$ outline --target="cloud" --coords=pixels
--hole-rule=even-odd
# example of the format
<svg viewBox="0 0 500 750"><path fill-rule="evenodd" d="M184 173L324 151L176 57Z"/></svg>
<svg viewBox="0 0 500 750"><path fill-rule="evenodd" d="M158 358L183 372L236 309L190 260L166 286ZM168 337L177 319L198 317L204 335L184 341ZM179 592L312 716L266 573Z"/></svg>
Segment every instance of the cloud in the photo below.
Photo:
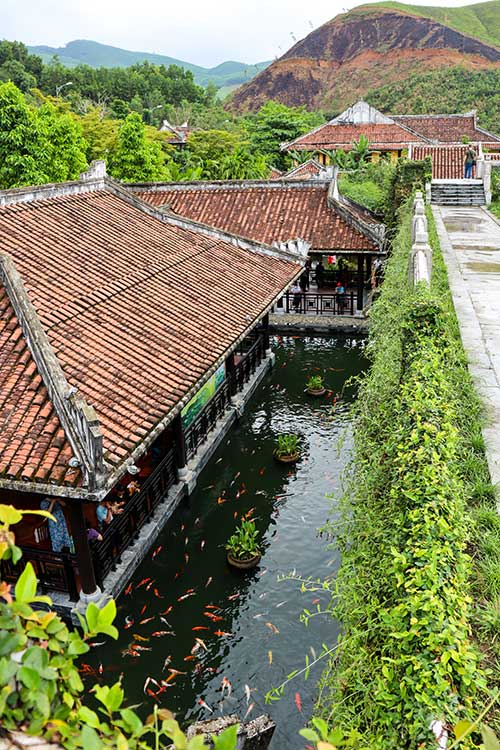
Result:
<svg viewBox="0 0 500 750"><path fill-rule="evenodd" d="M298 39L303 38L314 28L329 20L344 9L360 4L349 0L316 0L311 5L301 0L218 0L209 4L204 0L191 0L187 3L176 3L163 0L48 0L2 0L2 35L8 39L59 47L74 39L89 39L128 49L160 53L205 66L211 66L230 59L252 63L281 56ZM463 5L464 0L426 0L426 4L450 7Z"/></svg>

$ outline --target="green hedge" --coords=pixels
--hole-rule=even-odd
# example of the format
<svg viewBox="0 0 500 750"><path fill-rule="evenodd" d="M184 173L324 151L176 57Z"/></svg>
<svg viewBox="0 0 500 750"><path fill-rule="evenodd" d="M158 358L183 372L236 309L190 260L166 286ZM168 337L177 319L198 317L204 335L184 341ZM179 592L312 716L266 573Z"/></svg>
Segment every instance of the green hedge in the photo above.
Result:
<svg viewBox="0 0 500 750"><path fill-rule="evenodd" d="M343 505L343 522L328 525L343 550L333 613L343 623L342 645L323 676L317 714L339 729L344 737L351 736L356 747L377 750L397 748L436 749L436 742L428 725L436 718L455 726L459 720L472 718L487 697L486 677L476 644L471 641L471 620L476 624L481 615L470 596L471 587L482 588L477 566L470 555L480 558L484 524L491 523L493 496L489 485L480 430L480 409L470 381L444 267L431 217L431 236L434 252L432 290L409 288L407 277L410 242L411 205L408 201L400 212L399 227L380 296L372 310L369 349L373 364L360 389L355 412L354 456ZM460 747L476 747L470 737ZM492 561L483 548L485 565Z"/></svg>

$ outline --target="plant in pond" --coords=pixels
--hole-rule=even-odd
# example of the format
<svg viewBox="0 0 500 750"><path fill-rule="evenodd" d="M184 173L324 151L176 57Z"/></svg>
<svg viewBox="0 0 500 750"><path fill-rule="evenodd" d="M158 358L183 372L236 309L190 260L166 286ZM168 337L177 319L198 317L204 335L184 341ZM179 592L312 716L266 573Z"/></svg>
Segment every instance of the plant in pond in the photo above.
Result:
<svg viewBox="0 0 500 750"><path fill-rule="evenodd" d="M320 391L324 389L324 384L322 375L314 375L309 378L306 384L307 391Z"/></svg>
<svg viewBox="0 0 500 750"><path fill-rule="evenodd" d="M154 705L153 713L144 723L133 709L124 706L124 693L120 680L111 686L96 684L92 690L99 706L96 712L85 705L84 687L75 661L89 650L89 640L100 634L117 639L119 633L113 623L116 613L115 601L110 600L100 609L93 603L89 604L84 617L78 612L82 633L71 631L55 612L38 609L37 604L53 605L49 597L37 595L37 580L31 563L27 563L18 578L13 591L10 584L0 580L0 725L3 733L19 730L55 742L66 750L100 750L107 747L122 750L146 750L168 746L176 750L207 750L202 735L188 741L171 713ZM21 560L21 551L16 545L11 526L19 522L27 512L54 518L46 511L20 511L10 506L0 504L0 560L11 559L14 564ZM237 727L231 727L213 741L216 750L235 750ZM161 690L160 685L151 679L151 684Z"/></svg>
<svg viewBox="0 0 500 750"><path fill-rule="evenodd" d="M277 458L286 458L298 455L299 451L299 436L296 434L283 434L278 436L277 445L274 452Z"/></svg>
<svg viewBox="0 0 500 750"><path fill-rule="evenodd" d="M239 561L245 561L250 560L260 555L260 547L258 541L259 533L253 520L246 520L242 517L240 526L236 527L235 531L229 539L226 545L226 549L233 558Z"/></svg>

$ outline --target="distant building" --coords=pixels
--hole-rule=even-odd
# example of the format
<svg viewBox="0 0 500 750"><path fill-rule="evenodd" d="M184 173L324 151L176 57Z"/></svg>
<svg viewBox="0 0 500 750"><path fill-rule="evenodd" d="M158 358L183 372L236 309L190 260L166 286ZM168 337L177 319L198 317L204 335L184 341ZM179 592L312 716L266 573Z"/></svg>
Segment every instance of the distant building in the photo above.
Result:
<svg viewBox="0 0 500 750"><path fill-rule="evenodd" d="M88 601L104 592L117 596L146 551L155 531L195 481L205 449L233 420L242 396L270 365L268 312L302 271L308 245L299 240L277 248L240 237L149 206L107 175L100 162L77 182L0 191L0 502L30 510L57 501L59 537L46 520L28 516L16 529L17 541L23 550L22 565L31 560L42 588L53 593L56 605L67 612L76 600ZM95 511L101 501L123 502L123 512L112 511L109 526ZM20 567L2 562L3 580L16 580ZM87 527L101 531L102 541L90 541Z"/></svg>
<svg viewBox="0 0 500 750"><path fill-rule="evenodd" d="M169 143L180 148L185 146L187 142L187 139L192 129L189 126L187 122L185 122L179 126L174 126L166 119L164 119L160 128L160 132L164 132L170 134Z"/></svg>
<svg viewBox="0 0 500 750"><path fill-rule="evenodd" d="M282 150L289 152L307 152L322 165L330 164L333 153L338 150L350 151L363 135L368 139L372 162L382 157L395 161L398 157L407 157L411 146L431 146L461 144L466 140L488 151L500 152L500 137L484 130L477 125L475 110L465 114L437 115L385 115L364 101L359 101L335 118L290 142L282 145Z"/></svg>

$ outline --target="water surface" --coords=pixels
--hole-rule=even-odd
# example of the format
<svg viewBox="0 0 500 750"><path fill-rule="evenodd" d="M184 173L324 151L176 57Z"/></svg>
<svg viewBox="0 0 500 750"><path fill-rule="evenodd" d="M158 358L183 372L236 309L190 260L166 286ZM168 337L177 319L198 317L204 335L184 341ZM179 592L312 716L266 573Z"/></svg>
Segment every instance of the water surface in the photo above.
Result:
<svg viewBox="0 0 500 750"><path fill-rule="evenodd" d="M327 593L300 593L300 584L293 580L278 581L278 576L294 571L303 578L335 576L340 558L316 533L331 513L350 448L349 405L356 394L354 385L345 387L345 381L365 368L362 339L278 337L272 341L277 363L259 387L240 422L229 433L202 474L190 501L176 512L133 579L131 592L118 600L120 641L93 649L86 661L96 668L102 663L103 680L110 682L123 672L123 683L129 704L141 703L140 713L148 715L155 699L143 692L148 675L159 681L172 675L168 668L182 671L157 698L160 704L175 712L182 725L211 715L198 701L202 698L216 713L236 713L242 718L253 702L250 718L268 711L278 724L271 748L291 750L305 746L297 732L310 718L322 665L311 672L307 683L301 677L289 684L281 701L265 705L265 692L280 684L290 671L304 666L305 657L321 653L322 644L335 645L339 625L328 616L318 616L305 628L298 618L304 607L311 609L328 602ZM263 556L259 567L250 573L235 573L226 565L224 545L233 530L238 517L250 512L262 534ZM274 462L272 453L278 433L295 431L302 436L303 459L293 468ZM330 393L316 400L303 393L308 376L322 373ZM232 695L221 704L221 681L225 676L232 684ZM146 650L134 657L126 653L133 642ZM192 655L196 636L204 642ZM252 690L249 706L245 694L245 684ZM125 618L135 622L125 629ZM166 631L176 635L152 635Z"/></svg>

